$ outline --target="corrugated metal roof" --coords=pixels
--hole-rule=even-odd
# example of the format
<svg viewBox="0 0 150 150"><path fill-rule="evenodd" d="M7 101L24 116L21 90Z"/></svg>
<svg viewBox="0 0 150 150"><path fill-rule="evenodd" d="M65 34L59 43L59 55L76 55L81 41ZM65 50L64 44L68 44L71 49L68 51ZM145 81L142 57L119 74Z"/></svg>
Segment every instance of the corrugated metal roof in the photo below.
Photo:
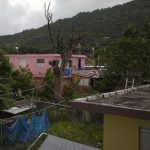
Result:
<svg viewBox="0 0 150 150"><path fill-rule="evenodd" d="M61 138L55 136L49 135L42 144L40 148L38 149L41 150L100 150L100 149L92 147L85 145L75 142L71 141Z"/></svg>
<svg viewBox="0 0 150 150"><path fill-rule="evenodd" d="M34 106L25 105L26 106L18 107L13 107L9 109L5 110L7 109L1 111L6 112L16 115L14 114L18 114L25 111L32 109L34 107L34 108L37 106L33 105Z"/></svg>

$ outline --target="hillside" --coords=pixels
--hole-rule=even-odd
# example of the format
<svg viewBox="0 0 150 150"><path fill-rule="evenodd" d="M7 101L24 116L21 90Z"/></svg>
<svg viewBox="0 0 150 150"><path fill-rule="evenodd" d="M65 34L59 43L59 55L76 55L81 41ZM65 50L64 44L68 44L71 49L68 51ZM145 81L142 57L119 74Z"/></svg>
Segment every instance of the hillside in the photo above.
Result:
<svg viewBox="0 0 150 150"><path fill-rule="evenodd" d="M92 12L82 12L71 18L64 19L62 20L64 28L63 27L64 32L69 32L72 28L73 24L75 24L76 28L80 28L79 29L84 36L84 39L83 48L90 48L93 46L101 46L104 41L109 39L110 40L115 39L120 37L122 32L126 26L130 23L135 25L136 27L141 28L146 17L150 17L150 0L136 0L122 5L118 5L114 7L100 10L98 9ZM15 35L0 36L0 48L6 49L9 53L14 52L14 49L18 44L21 48L22 53L36 53L34 52L41 53L53 51L48 40L47 26L46 25L42 27L37 29L26 30L20 33L14 34Z"/></svg>

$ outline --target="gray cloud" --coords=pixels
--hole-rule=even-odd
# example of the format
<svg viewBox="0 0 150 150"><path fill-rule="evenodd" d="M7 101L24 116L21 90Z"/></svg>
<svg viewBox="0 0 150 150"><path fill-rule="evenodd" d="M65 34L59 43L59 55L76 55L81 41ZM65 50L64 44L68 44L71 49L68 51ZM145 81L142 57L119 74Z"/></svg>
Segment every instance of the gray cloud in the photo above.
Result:
<svg viewBox="0 0 150 150"><path fill-rule="evenodd" d="M34 11L31 9L29 5L22 4L10 5L9 0L0 0L0 35L12 34L17 32L21 32L23 30L32 28L36 28L41 26L46 23L46 21L44 17L44 12L40 10L38 11L34 10Z"/></svg>
<svg viewBox="0 0 150 150"><path fill-rule="evenodd" d="M18 3L14 5L10 5L9 0L0 0L0 35L13 34L17 32L21 32L23 30L33 28L37 28L45 24L46 24L46 19L45 19L43 11L44 11L43 5L42 4L41 9L37 10L32 10L28 3ZM132 0L56 0L56 5L54 9L54 18L56 19L60 18L71 17L80 12L85 11L92 11L96 9L106 8L107 7L111 7L115 5L124 3ZM40 0L43 1L44 3L44 0Z"/></svg>

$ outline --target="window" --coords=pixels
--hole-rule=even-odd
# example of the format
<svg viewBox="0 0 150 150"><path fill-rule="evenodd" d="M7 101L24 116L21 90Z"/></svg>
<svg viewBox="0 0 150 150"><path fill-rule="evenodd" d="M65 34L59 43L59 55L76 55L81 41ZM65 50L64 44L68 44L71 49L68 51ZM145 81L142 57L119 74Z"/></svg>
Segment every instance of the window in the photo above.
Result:
<svg viewBox="0 0 150 150"><path fill-rule="evenodd" d="M37 59L37 66L39 67L43 67L45 62L45 59Z"/></svg>
<svg viewBox="0 0 150 150"><path fill-rule="evenodd" d="M142 128L141 126L140 131L140 150L150 150L150 128Z"/></svg>
<svg viewBox="0 0 150 150"><path fill-rule="evenodd" d="M44 63L46 61L43 59L37 59L37 63Z"/></svg>
<svg viewBox="0 0 150 150"><path fill-rule="evenodd" d="M19 60L19 66L24 68L25 67L27 66L27 59L23 58Z"/></svg>

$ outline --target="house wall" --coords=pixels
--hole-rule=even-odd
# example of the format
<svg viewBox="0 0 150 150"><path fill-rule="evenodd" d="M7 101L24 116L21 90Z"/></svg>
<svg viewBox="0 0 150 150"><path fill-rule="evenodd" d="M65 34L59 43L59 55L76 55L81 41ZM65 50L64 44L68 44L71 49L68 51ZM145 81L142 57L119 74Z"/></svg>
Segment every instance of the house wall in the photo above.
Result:
<svg viewBox="0 0 150 150"><path fill-rule="evenodd" d="M139 147L139 138L140 140L139 133L139 128L142 127L146 128L150 128L150 121L137 119L125 117L116 116L112 115L105 114L104 117L104 141L103 146L104 144L104 150L140 150Z"/></svg>
<svg viewBox="0 0 150 150"><path fill-rule="evenodd" d="M28 66L28 69L29 67L34 76L44 75L46 73L47 69L51 68L51 64L50 66L49 61L57 60L61 61L61 58L59 54L21 54L17 55L8 55L10 63L14 66L14 69L19 69L21 65L20 61L21 63L21 60L23 65L26 64L25 66ZM81 66L85 66L85 60L86 56L84 55L72 55L71 59L72 61L72 65L71 69L74 70L78 69L78 60L81 59ZM37 59L43 59L46 61L41 65L43 66L38 66L37 63ZM69 65L68 66L69 68Z"/></svg>

